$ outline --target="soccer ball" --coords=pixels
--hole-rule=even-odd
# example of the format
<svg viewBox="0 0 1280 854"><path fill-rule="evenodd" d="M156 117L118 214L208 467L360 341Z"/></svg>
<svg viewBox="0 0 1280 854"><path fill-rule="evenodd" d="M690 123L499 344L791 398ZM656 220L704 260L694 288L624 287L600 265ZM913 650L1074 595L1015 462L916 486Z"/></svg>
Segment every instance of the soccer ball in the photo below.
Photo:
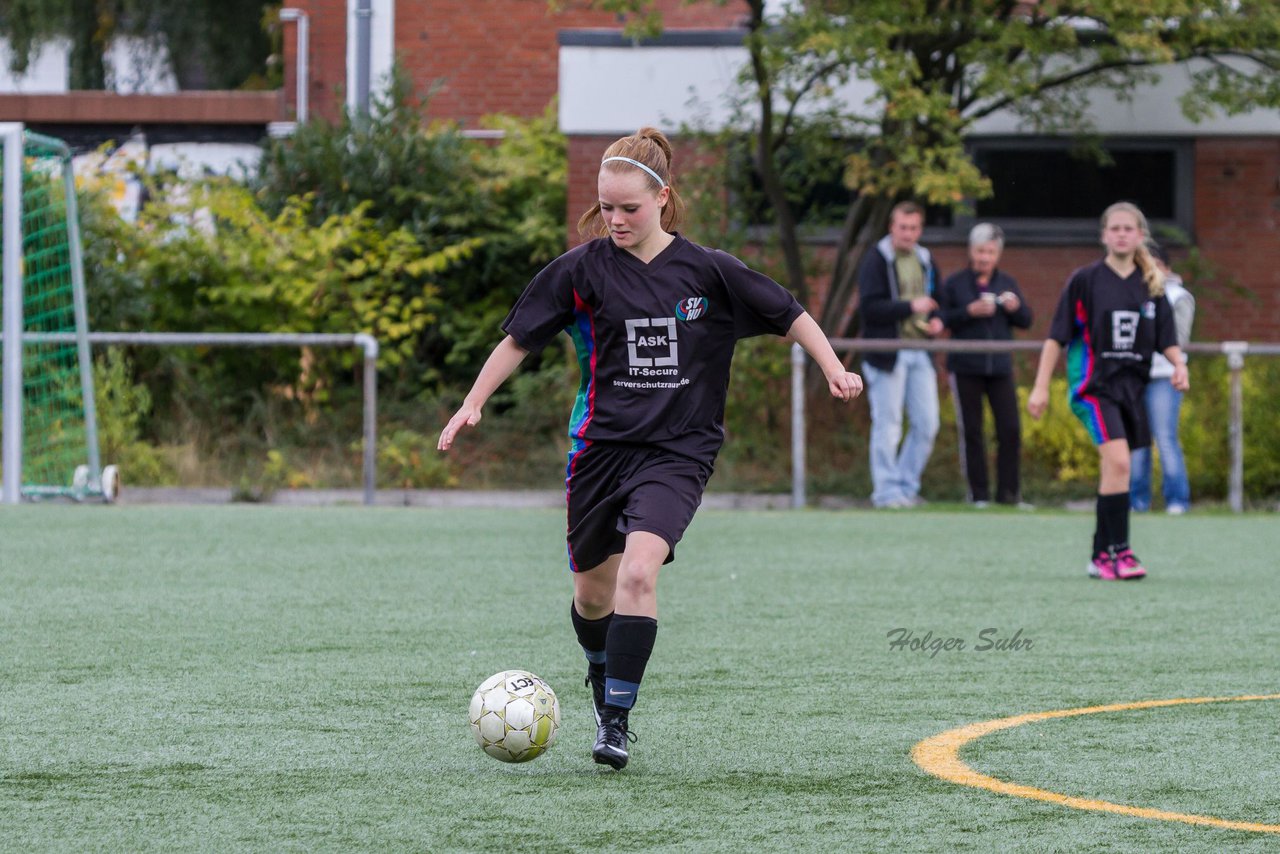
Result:
<svg viewBox="0 0 1280 854"><path fill-rule="evenodd" d="M471 731L480 747L491 756L505 762L517 763L533 760L554 745L560 719L558 700L549 685L538 676L524 670L506 670L493 675L481 683L471 699L469 714Z"/></svg>

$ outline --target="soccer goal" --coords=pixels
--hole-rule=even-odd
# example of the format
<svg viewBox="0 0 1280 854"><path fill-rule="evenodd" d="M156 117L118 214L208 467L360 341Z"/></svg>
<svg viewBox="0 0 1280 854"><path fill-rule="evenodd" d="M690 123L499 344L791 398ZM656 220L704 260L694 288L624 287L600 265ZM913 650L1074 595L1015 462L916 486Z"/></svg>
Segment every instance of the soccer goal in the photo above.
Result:
<svg viewBox="0 0 1280 854"><path fill-rule="evenodd" d="M56 497L113 501L118 496L119 476L115 466L100 468L100 461L79 225L70 150L62 141L26 131L20 123L0 123L3 146L2 197L0 261L3 272L3 372L1 477L3 502Z"/></svg>

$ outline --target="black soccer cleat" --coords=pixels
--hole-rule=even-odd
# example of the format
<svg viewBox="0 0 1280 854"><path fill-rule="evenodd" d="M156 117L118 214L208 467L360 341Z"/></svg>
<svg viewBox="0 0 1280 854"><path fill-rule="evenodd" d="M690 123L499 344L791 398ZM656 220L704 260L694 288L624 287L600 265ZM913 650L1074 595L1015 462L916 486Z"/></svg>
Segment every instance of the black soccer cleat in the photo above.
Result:
<svg viewBox="0 0 1280 854"><path fill-rule="evenodd" d="M598 729L597 739L592 752L593 759L596 763L608 765L617 770L624 768L629 761L628 742L636 741L636 736L628 729L628 710L608 706L602 708L602 714Z"/></svg>
<svg viewBox="0 0 1280 854"><path fill-rule="evenodd" d="M601 713L605 703L605 676L603 666L589 665L584 685L590 687L592 694L592 704L595 721L599 727L601 720Z"/></svg>

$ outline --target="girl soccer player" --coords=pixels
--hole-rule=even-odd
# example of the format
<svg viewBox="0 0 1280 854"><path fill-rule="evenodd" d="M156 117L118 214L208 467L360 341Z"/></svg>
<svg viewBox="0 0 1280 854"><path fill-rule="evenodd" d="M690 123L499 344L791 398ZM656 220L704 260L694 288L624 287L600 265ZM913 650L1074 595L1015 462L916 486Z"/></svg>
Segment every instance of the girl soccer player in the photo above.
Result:
<svg viewBox="0 0 1280 854"><path fill-rule="evenodd" d="M628 763L628 719L657 634L656 579L694 516L724 437L723 418L732 356L737 339L771 332L799 343L824 371L831 395L847 402L862 392L862 378L845 370L818 325L785 288L726 253L694 244L676 232L684 207L671 182L671 146L660 130L644 128L608 146L598 172L598 201L579 219L579 232L596 237L555 259L531 281L501 326L506 335L490 355L462 405L443 430L437 447L447 451L462 428L477 425L485 402L529 352L545 347L563 329L574 342L582 378L568 428L571 442L566 473L568 564L573 573L572 625L586 657L598 730L593 759L619 770Z"/></svg>
<svg viewBox="0 0 1280 854"><path fill-rule="evenodd" d="M1100 456L1100 479L1096 509L1096 525L1088 571L1091 577L1106 580L1138 580L1147 573L1129 545L1130 449L1149 447L1151 438L1143 399L1153 352L1159 350L1175 368L1170 383L1180 391L1189 387L1186 363L1176 341L1172 312L1164 294L1164 277L1145 246L1150 237L1145 217L1136 206L1123 202L1111 205L1101 216L1102 242L1107 251L1104 259L1076 270L1067 281L1043 347L1027 410L1035 418L1040 418L1048 407L1050 380L1063 347L1067 348L1067 368L1071 407L1098 448Z"/></svg>

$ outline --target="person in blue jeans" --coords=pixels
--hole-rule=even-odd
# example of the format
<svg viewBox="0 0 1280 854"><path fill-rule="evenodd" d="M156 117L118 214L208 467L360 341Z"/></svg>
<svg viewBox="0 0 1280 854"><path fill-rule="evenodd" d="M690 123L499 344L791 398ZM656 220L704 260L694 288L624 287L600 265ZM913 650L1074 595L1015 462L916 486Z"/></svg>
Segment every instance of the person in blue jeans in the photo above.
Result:
<svg viewBox="0 0 1280 854"><path fill-rule="evenodd" d="M922 473L928 461L940 425L937 380L931 352L905 349L895 352L869 353L864 360L864 373L872 420L869 455L873 486L872 505L882 508L905 508L924 503L919 494ZM924 211L914 202L902 202L891 211L889 232L868 254L859 270L860 306L865 338L925 340L941 334L943 326L933 294L940 275L928 250L918 244L923 230ZM903 415L908 419L908 432L903 440Z"/></svg>
<svg viewBox="0 0 1280 854"><path fill-rule="evenodd" d="M1157 352L1153 357L1149 383L1145 390L1144 400L1153 439L1159 451L1162 476L1162 489L1166 512L1171 515L1183 515L1190 507L1190 489L1184 455L1179 440L1180 410L1183 394L1172 386L1174 366ZM1166 298L1173 310L1177 341L1185 356L1185 346L1189 340L1195 312L1195 299L1185 287L1180 277L1169 268L1167 255L1161 246L1152 245L1150 249L1152 257L1164 276ZM1131 508L1138 513L1152 509L1152 466L1151 451L1148 447L1134 450L1131 456L1131 481L1130 488Z"/></svg>

